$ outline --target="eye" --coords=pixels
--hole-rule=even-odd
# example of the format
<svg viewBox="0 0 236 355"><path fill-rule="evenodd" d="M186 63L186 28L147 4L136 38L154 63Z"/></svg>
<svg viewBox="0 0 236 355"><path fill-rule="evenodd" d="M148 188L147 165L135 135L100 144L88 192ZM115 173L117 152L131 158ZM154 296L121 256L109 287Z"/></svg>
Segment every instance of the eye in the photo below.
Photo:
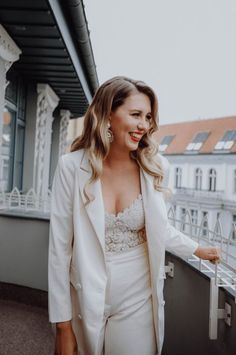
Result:
<svg viewBox="0 0 236 355"><path fill-rule="evenodd" d="M152 120L152 116L151 115L147 115L146 118L149 122L150 121Z"/></svg>
<svg viewBox="0 0 236 355"><path fill-rule="evenodd" d="M130 114L135 117L136 115L138 118L139 114L138 112L137 112Z"/></svg>

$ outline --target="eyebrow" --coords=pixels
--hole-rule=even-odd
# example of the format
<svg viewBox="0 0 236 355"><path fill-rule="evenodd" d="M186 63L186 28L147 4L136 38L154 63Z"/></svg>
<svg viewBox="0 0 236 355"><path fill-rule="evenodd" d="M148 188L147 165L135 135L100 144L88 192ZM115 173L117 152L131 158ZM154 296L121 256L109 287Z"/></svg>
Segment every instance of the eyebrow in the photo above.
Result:
<svg viewBox="0 0 236 355"><path fill-rule="evenodd" d="M132 109L129 111L134 111L140 113L142 113L144 111L136 109ZM147 115L150 114L152 114L151 111L147 113Z"/></svg>

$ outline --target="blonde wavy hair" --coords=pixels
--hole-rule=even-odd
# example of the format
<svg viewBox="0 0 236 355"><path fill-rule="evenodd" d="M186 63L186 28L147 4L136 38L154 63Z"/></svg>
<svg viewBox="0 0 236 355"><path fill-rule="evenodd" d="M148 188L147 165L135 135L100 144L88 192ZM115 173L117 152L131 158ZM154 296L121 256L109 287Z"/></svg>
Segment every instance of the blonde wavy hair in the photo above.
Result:
<svg viewBox="0 0 236 355"><path fill-rule="evenodd" d="M153 177L154 187L157 191L163 191L164 189L161 185L163 178L163 172L160 160L157 155L158 149L158 144L152 138L153 133L158 130L158 103L157 98L153 90L142 81L138 81L122 76L117 76L103 83L96 92L91 103L88 108L84 118L84 126L82 134L74 140L71 146L71 152L81 149L86 149L91 167L92 173L84 189L84 193L88 203L95 198L89 192L89 185L99 179L102 173L104 159L107 157L110 147L110 142L107 134L109 119L111 112L115 112L117 108L123 105L128 96L138 92L147 95L150 100L151 106L151 113L152 117L148 131L142 138L139 143L137 150L131 152L130 155L139 165L143 170Z"/></svg>

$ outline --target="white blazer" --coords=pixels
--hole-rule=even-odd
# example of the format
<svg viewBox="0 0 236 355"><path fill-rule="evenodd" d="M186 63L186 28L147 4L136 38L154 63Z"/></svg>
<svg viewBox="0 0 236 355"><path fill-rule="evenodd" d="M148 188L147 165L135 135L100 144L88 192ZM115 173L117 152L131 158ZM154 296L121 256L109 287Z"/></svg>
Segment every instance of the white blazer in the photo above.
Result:
<svg viewBox="0 0 236 355"><path fill-rule="evenodd" d="M49 286L49 319L52 323L72 320L72 325L77 339L79 354L86 355L99 355L98 350L99 337L104 311L107 277L104 253L105 247L105 240L104 209L100 179L89 188L95 199L86 206L83 190L91 174L91 170L85 150L79 150L60 157L54 177L52 191L50 231L49 250L49 267L48 272ZM164 333L164 311L163 288L165 273L164 266L166 249L182 256L191 256L199 245L170 225L168 221L165 202L162 193L153 189L153 178L141 169L140 173L141 179L141 185L145 214L145 224L148 246L153 295L153 304L155 328L158 347L158 355L161 355ZM164 157L162 157L163 165L166 165Z"/></svg>

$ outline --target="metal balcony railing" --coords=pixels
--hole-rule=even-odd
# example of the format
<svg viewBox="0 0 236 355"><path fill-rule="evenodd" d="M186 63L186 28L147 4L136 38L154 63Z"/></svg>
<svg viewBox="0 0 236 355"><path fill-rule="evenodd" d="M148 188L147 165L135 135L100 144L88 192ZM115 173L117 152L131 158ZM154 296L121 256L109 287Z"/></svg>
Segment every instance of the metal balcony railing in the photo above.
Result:
<svg viewBox="0 0 236 355"><path fill-rule="evenodd" d="M181 215L181 219L176 218L175 211L173 207L171 206L168 211L168 216L171 223L173 225L178 229L186 234L190 237L198 242L199 244L211 246L214 245L220 248L222 256L222 260L220 266L216 266L218 272L220 268L224 267L224 271L226 268L230 271L236 274L236 226L233 222L231 228L229 235L225 236L222 231L222 227L220 217L216 221L214 226L212 230L209 229L208 215L205 215L201 220L199 224L193 223L193 218L189 209L186 209L185 214ZM203 262L197 258L196 258L201 266ZM215 267L210 269L215 272Z"/></svg>
<svg viewBox="0 0 236 355"><path fill-rule="evenodd" d="M32 187L28 192L24 193L20 192L16 187L10 192L0 191L0 211L13 211L11 210L18 211L27 213L30 212L34 212L43 213L49 216L51 196L51 192L52 191L48 190L48 195L46 200L37 194Z"/></svg>
<svg viewBox="0 0 236 355"><path fill-rule="evenodd" d="M218 218L212 231L208 227L208 217L207 215L203 217L200 224L196 224L192 222L192 217L190 212L187 208L185 214L181 216L181 219L176 219L174 207L170 207L168 211L168 216L171 224L203 246L216 246L220 248L222 259L220 263L215 265L207 261L204 261L194 256L187 259L188 262L210 278L210 303L209 326L209 335L210 339L217 339L217 333L218 319L225 319L226 324L230 325L231 315L231 307L227 304L224 309L219 309L218 306L219 288L225 288L234 296L236 304L236 226L233 222L231 228L229 235L225 236L222 232L222 227L220 218ZM171 265L172 273L175 266Z"/></svg>

